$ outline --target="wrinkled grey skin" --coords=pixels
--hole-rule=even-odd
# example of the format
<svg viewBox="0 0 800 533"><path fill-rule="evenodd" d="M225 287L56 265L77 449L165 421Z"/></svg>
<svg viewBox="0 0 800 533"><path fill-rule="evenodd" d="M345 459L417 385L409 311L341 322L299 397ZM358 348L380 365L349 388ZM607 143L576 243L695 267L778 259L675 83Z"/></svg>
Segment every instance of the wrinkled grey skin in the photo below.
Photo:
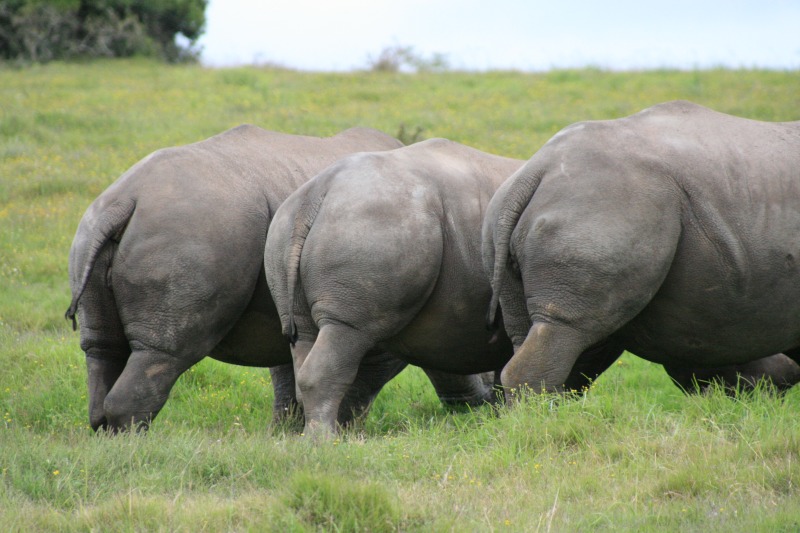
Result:
<svg viewBox="0 0 800 533"><path fill-rule="evenodd" d="M178 376L207 355L227 363L270 368L275 390L274 419L285 417L295 404L295 385L288 345L282 336L277 314L268 292L263 271L263 249L271 217L286 197L314 174L345 155L359 151L392 149L402 145L396 140L376 130L353 128L328 139L289 135L244 125L197 143L157 151L133 166L93 202L81 220L70 253L69 265L72 301L66 317L80 319L81 346L87 357L90 423L94 429L146 428L164 404ZM363 364L342 408L342 421L347 421L354 411L364 411L382 386L406 365L388 355L377 353ZM481 379L431 375L444 401L458 401L476 392L469 387L483 387Z"/></svg>
<svg viewBox="0 0 800 533"><path fill-rule="evenodd" d="M447 372L466 374L500 370L512 354L510 342L501 330L494 342L485 325L485 313L491 291L480 260L480 230L484 210L496 188L524 162L492 155L444 139L435 139L392 151L351 156L328 168L294 193L277 211L265 248L266 277L286 334L295 342L292 348L298 392L306 418L306 435L332 435L340 402L352 381L363 357L373 349L385 350L408 363Z"/></svg>
<svg viewBox="0 0 800 533"><path fill-rule="evenodd" d="M800 123L765 123L728 116L687 102L670 102L623 119L573 124L555 136L499 189L489 205L483 228L483 259L493 287L490 321L500 302L505 327L516 350L503 370L501 378L506 391L526 384L534 390L560 391L579 356L587 349L627 350L662 365L679 384L692 388L692 373L702 381L714 377L735 384L738 372L746 382L762 376L782 389L800 380L796 358L800 340L800 160Z"/></svg>

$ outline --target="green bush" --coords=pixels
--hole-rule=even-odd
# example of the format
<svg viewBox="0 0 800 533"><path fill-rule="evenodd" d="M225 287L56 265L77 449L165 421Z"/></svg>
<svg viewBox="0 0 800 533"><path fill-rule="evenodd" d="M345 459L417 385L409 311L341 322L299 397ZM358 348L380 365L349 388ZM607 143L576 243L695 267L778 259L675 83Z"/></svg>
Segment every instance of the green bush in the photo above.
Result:
<svg viewBox="0 0 800 533"><path fill-rule="evenodd" d="M199 51L193 47L204 30L206 0L7 0L0 3L0 59L28 62L45 62L57 59L67 59L83 57L121 57L142 56L159 57L169 62L192 61L198 59ZM176 37L179 33L189 42L185 45L176 44Z"/></svg>
<svg viewBox="0 0 800 533"><path fill-rule="evenodd" d="M446 71L449 67L448 61L446 55L438 53L433 54L430 58L426 58L415 51L413 47L407 46L396 45L383 48L376 58L371 56L368 59L368 67L370 71L385 72L399 72L403 71L416 72L437 72Z"/></svg>

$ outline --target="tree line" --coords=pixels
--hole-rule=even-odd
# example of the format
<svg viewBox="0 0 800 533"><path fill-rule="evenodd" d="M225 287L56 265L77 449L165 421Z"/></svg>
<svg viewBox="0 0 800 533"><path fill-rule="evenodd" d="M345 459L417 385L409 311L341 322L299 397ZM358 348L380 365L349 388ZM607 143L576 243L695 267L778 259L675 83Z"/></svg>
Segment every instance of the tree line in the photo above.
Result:
<svg viewBox="0 0 800 533"><path fill-rule="evenodd" d="M121 57L140 56L157 57L169 62L194 61L200 56L195 43L204 31L207 0L0 0L0 60L27 62L45 62L53 60L104 57Z"/></svg>

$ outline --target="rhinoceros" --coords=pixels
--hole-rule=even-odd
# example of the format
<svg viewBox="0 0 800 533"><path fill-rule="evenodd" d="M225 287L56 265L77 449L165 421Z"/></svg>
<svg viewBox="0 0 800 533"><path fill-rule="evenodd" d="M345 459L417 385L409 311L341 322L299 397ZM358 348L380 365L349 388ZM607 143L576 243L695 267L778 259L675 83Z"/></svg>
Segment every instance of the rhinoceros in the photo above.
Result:
<svg viewBox="0 0 800 533"><path fill-rule="evenodd" d="M87 357L90 426L115 431L133 426L144 429L163 407L178 376L206 356L228 363L270 368L275 394L273 418L281 418L293 407L295 387L289 347L282 337L276 311L268 292L263 271L263 249L270 220L284 199L310 177L348 153L391 149L402 145L398 140L375 130L356 127L329 138L281 134L245 124L195 144L158 150L130 168L91 204L81 220L70 251L69 266L72 300L66 315L75 324L76 312L80 320L80 344ZM380 388L406 365L387 354L375 354L365 362L343 408L342 419L348 420L354 410L364 410ZM469 402L484 398L490 390L479 377L445 376L432 371L428 373L443 402Z"/></svg>
<svg viewBox="0 0 800 533"><path fill-rule="evenodd" d="M375 349L386 351L408 363L445 372L466 374L498 371L513 354L508 337L500 330L494 340L484 323L491 290L480 259L480 236L483 214L492 195L502 182L522 165L524 161L492 155L445 139L433 139L387 152L351 155L322 172L291 195L276 213L265 247L265 273L286 335L291 342L298 393L306 418L305 434L320 436L335 433L339 403L352 383L364 355ZM589 353L573 378L576 389L603 371L614 359L604 359L605 353Z"/></svg>
<svg viewBox="0 0 800 533"><path fill-rule="evenodd" d="M662 365L677 382L687 384L695 374L706 380L714 372L729 381L740 375L764 377L785 388L800 380L797 363L800 345L800 122L768 123L729 116L683 100L658 105L626 118L578 123L561 130L501 187L490 202L483 226L483 260L493 288L488 319L494 323L499 302L504 326L516 350L500 376L507 395L525 385L535 391L562 391L575 362L587 350L627 351Z"/></svg>

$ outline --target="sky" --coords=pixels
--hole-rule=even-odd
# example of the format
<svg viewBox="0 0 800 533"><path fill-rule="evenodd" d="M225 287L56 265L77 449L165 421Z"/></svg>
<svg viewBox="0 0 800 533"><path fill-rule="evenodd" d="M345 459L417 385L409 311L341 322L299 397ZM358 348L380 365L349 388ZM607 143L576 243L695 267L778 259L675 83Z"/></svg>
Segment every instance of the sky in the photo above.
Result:
<svg viewBox="0 0 800 533"><path fill-rule="evenodd" d="M504 69L531 71L590 66L610 70L635 70L659 68L696 69L719 67L737 68L800 69L800 0L472 0L210 0L206 13L206 32L199 42L203 49L201 60L206 66L275 65L309 71L346 71L367 68L383 49L396 46L411 47L416 56L428 60L441 53L451 69L482 71Z"/></svg>

